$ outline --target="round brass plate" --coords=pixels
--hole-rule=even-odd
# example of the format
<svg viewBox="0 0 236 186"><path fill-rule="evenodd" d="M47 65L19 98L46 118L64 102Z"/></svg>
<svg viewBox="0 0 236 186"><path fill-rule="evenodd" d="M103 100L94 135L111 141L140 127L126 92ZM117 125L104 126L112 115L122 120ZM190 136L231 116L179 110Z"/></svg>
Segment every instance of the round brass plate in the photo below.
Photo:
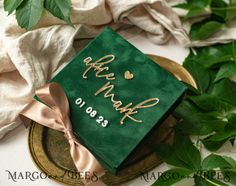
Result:
<svg viewBox="0 0 236 186"><path fill-rule="evenodd" d="M51 178L63 184L68 185L83 185L80 179L69 153L69 145L62 133L42 126L34 122L33 122L29 130L29 136L28 140L30 152L34 162L35 162L39 169L40 169ZM162 163L158 157L152 150L149 144L167 143L171 143L173 139L174 134L173 127L176 123L176 119L170 116L164 121L164 123L157 128L144 140L140 146L126 162L125 164L125 168L122 170L115 176L108 172L101 178L103 182L110 186L111 185L117 185L130 180L144 173ZM151 58L158 64L174 75L178 79L196 87L195 82L190 74L180 65L168 59L161 57L153 55L147 55Z"/></svg>

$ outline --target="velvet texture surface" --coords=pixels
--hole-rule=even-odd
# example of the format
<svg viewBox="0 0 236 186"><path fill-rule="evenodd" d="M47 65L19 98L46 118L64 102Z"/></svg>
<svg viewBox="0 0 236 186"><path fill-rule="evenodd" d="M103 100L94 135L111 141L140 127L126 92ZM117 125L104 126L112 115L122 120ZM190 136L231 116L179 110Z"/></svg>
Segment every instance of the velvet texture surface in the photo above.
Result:
<svg viewBox="0 0 236 186"><path fill-rule="evenodd" d="M105 28L103 32L99 35L83 50L58 74L51 81L59 83L64 90L69 100L71 115L70 115L74 133L97 158L104 167L113 173L120 169L122 164L125 160L145 137L148 133L166 117L177 101L182 96L186 89L186 87L174 77L155 63L144 54L116 33L109 28ZM132 107L147 99L154 98L159 98L159 103L152 107L139 109L137 113L131 116L138 120L142 120L141 124L128 118L125 119L123 125L120 124L121 118L125 115L114 109L111 98L104 98L105 91L95 96L96 92L108 82L115 86L110 93L114 93L114 99L122 102L122 106L133 103ZM104 71L100 74L114 73L115 80L107 80L106 78L96 77L96 72L92 68L87 74L87 79L83 78L83 74L88 67L84 62L84 58L91 57L95 61L102 57L111 54L116 57L111 63L104 65L110 68L108 71ZM102 127L97 121L100 115L110 123L106 127ZM86 111L88 107L92 107L97 112L96 116L92 117ZM124 72L129 71L135 76L129 80L125 79ZM74 102L80 97L85 103L82 108Z"/></svg>

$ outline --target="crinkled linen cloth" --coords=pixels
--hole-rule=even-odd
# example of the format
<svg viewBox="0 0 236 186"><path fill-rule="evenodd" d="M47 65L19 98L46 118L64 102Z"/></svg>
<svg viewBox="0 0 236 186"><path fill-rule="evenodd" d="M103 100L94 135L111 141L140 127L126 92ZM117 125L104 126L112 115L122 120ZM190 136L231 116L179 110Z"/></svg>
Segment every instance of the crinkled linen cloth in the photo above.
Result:
<svg viewBox="0 0 236 186"><path fill-rule="evenodd" d="M92 38L101 31L103 27L108 25L122 34L126 38L140 31L146 32L147 36L153 42L159 44L165 44L171 36L175 37L179 42L186 46L191 44L189 39L182 25L177 13L169 5L183 0L84 0L72 0L72 12L71 17L74 27L69 26L64 24L64 22L56 18L49 13L45 11L41 20L33 30L27 32L18 26L14 16L6 16L2 8L3 0L0 0L0 31L2 31L0 37L0 139L8 132L12 130L22 123L18 117L19 113L22 109L32 98L36 88L41 86L50 80L53 74L67 64L75 53L75 49L73 44L75 40L85 38Z"/></svg>

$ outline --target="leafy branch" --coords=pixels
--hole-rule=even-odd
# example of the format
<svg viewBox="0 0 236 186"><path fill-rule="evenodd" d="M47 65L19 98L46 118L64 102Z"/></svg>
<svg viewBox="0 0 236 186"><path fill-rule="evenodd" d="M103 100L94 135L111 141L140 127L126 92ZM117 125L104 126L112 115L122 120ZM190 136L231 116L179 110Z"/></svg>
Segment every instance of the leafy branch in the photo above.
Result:
<svg viewBox="0 0 236 186"><path fill-rule="evenodd" d="M200 19L192 25L189 35L194 40L202 40L206 39L210 37L214 34L226 28L227 28L228 23L229 25L232 20L235 20L236 16L236 0L229 0L229 2L227 2L223 0L187 0L186 3L176 5L175 7L186 9L188 12L184 18L182 19L184 20L188 20L194 18L201 17L201 19Z"/></svg>
<svg viewBox="0 0 236 186"><path fill-rule="evenodd" d="M177 109L175 113L177 117L183 118L180 122L179 129L185 133L192 135L208 135L202 141L206 148L213 151L218 150L225 142L230 140L232 145L236 136L236 112L235 114L236 102L235 98L236 92L236 83L228 79L236 74L236 49L234 43L223 45L217 45L210 47L204 47L196 50L196 56L192 53L187 57L183 65L192 75L195 79L198 85L198 89L181 104Z"/></svg>
<svg viewBox="0 0 236 186"><path fill-rule="evenodd" d="M30 30L37 24L40 19L42 15L44 10L48 11L53 15L58 18L65 21L67 24L72 25L70 18L71 8L71 0L4 0L4 10L8 12L8 14L12 14L15 11L17 21L20 26L25 29Z"/></svg>
<svg viewBox="0 0 236 186"><path fill-rule="evenodd" d="M230 157L226 156L222 156L215 154L211 154L206 157L202 160L199 150L193 144L189 138L178 132L177 131L173 145L161 144L156 148L156 151L161 158L168 164L174 166L174 167L164 172L152 186L164 186L171 185L184 179L193 178L196 186L204 186L202 185L211 186L222 186L230 184L236 184L236 161Z"/></svg>
<svg viewBox="0 0 236 186"><path fill-rule="evenodd" d="M179 122L175 129L177 133L173 145L160 144L156 147L156 151L163 161L175 167L169 170L158 179L154 186L170 185L185 178L192 177L197 186L208 185L220 186L229 183L236 184L236 161L229 157L212 154L202 160L199 150L193 144L188 136L197 136L201 144L210 151L216 151L222 147L228 140L233 146L236 136L236 101L235 97L236 93L236 83L230 80L231 77L236 75L236 50L235 43L221 45L216 45L208 47L197 48L195 52L191 52L184 62L183 65L192 75L197 83L198 89L194 89L193 87L189 87L189 91L188 95L182 103L177 108L174 113L175 117L179 118ZM217 179L218 170L223 174L227 181ZM166 174L171 175L174 171L178 176L173 179L167 179Z"/></svg>

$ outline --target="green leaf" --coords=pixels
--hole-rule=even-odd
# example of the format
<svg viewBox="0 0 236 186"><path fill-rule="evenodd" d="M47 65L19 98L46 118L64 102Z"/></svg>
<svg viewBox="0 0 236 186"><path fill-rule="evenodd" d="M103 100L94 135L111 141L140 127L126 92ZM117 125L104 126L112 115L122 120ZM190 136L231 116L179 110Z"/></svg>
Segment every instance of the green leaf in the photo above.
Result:
<svg viewBox="0 0 236 186"><path fill-rule="evenodd" d="M205 9L210 5L211 1L212 0L204 0L192 1L188 0L187 3L184 3L176 5L173 7L181 8L189 10L187 14L184 18L184 20L194 17L196 17L206 12L206 10Z"/></svg>
<svg viewBox="0 0 236 186"><path fill-rule="evenodd" d="M192 170L196 170L197 171L201 169L201 158L199 150L194 146L192 142L188 137L184 136L181 134L177 132L176 131L175 138L174 146L175 148L175 152L179 159L180 159L184 162L191 167Z"/></svg>
<svg viewBox="0 0 236 186"><path fill-rule="evenodd" d="M204 7L205 7L211 4L212 0L197 0L199 1L193 0L187 0L187 3L191 5L191 6Z"/></svg>
<svg viewBox="0 0 236 186"><path fill-rule="evenodd" d="M188 178L189 175L193 173L193 171L186 169L176 168L174 168L164 172L152 186L165 186L174 184L179 181L183 179Z"/></svg>
<svg viewBox="0 0 236 186"><path fill-rule="evenodd" d="M205 11L204 7L193 7L193 9L192 7L184 18L184 20L185 20L195 17L199 16L205 12Z"/></svg>
<svg viewBox="0 0 236 186"><path fill-rule="evenodd" d="M228 168L232 168L231 164L225 159L221 156L213 154L211 154L205 158L202 163L202 167L204 171L207 170L212 170L216 168L226 169Z"/></svg>
<svg viewBox="0 0 236 186"><path fill-rule="evenodd" d="M192 135L206 135L214 131L219 131L223 130L225 126L225 122L218 118L219 113L208 113L200 112L197 108L187 101L184 101L179 105L175 111L174 115L177 117L182 118L182 121L175 127L182 131L186 133L188 133Z"/></svg>
<svg viewBox="0 0 236 186"><path fill-rule="evenodd" d="M235 137L236 136L236 132L221 132L217 133L206 138L202 140L202 142L207 149L211 151L215 151L222 147L223 144L227 141Z"/></svg>
<svg viewBox="0 0 236 186"><path fill-rule="evenodd" d="M192 168L191 167L180 159L178 157L175 152L175 148L167 144L160 144L155 148L155 152L159 155L162 160L168 164L178 167L190 169L188 168Z"/></svg>
<svg viewBox="0 0 236 186"><path fill-rule="evenodd" d="M236 0L230 0L230 3L227 8L226 16L226 20L229 21L235 18L236 18Z"/></svg>
<svg viewBox="0 0 236 186"><path fill-rule="evenodd" d="M44 0L24 0L24 1L16 10L16 18L18 23L21 27L26 29L29 30L31 29L37 24L41 17L43 10L43 4Z"/></svg>
<svg viewBox="0 0 236 186"><path fill-rule="evenodd" d="M45 0L45 1L44 5L46 9L56 17L58 17L58 18L63 20L68 24L72 25L70 18L71 8L71 1L69 0Z"/></svg>
<svg viewBox="0 0 236 186"><path fill-rule="evenodd" d="M208 140L208 138L203 139L202 142L204 144L205 148L209 150L210 151L216 151L222 147L228 139L226 138L225 140L219 141L214 141L210 139L210 136Z"/></svg>
<svg viewBox="0 0 236 186"><path fill-rule="evenodd" d="M236 161L232 158L228 156L222 156L220 157L225 158L223 159L229 163L227 164L231 164L230 165L236 172Z"/></svg>
<svg viewBox="0 0 236 186"><path fill-rule="evenodd" d="M236 106L236 101L235 97L236 93L236 83L235 83L228 79L224 79L220 81L221 82L216 83L211 93L213 95L217 96L223 100L235 106Z"/></svg>
<svg viewBox="0 0 236 186"><path fill-rule="evenodd" d="M235 60L234 53L234 48L232 42L231 44L221 45L216 45L209 47L204 47L200 49L199 49L197 58L198 57L200 57L199 62L200 63L201 63L207 68L211 68L215 66L213 65L216 65Z"/></svg>
<svg viewBox="0 0 236 186"><path fill-rule="evenodd" d="M234 183L236 183L236 161L230 157L226 156L221 156L213 154L210 155L204 159L202 164L203 170L211 170L220 168L220 170L224 175L225 179L227 179L227 182Z"/></svg>
<svg viewBox="0 0 236 186"><path fill-rule="evenodd" d="M229 182L233 184L234 185L236 185L236 172L232 171L225 171L224 174L225 177L228 178L227 182Z"/></svg>
<svg viewBox="0 0 236 186"><path fill-rule="evenodd" d="M206 181L203 177L196 175L194 177L195 186L213 186L213 185Z"/></svg>
<svg viewBox="0 0 236 186"><path fill-rule="evenodd" d="M183 3L175 5L174 7L176 7L186 9L192 9L197 7L198 8L204 8L211 4L211 0L201 0L195 1L197 0L193 1L195 0L188 0L187 3Z"/></svg>
<svg viewBox="0 0 236 186"><path fill-rule="evenodd" d="M228 124L225 129L227 131L231 131L229 132L236 131L236 113L231 113L227 115Z"/></svg>
<svg viewBox="0 0 236 186"><path fill-rule="evenodd" d="M221 65L223 66L221 66L219 71L218 72L214 81L215 82L216 82L224 78L229 78L235 75L236 75L236 63L234 62L229 62L227 63Z"/></svg>
<svg viewBox="0 0 236 186"><path fill-rule="evenodd" d="M8 14L11 14L16 8L20 6L20 4L25 0L4 0L4 10L8 12Z"/></svg>
<svg viewBox="0 0 236 186"><path fill-rule="evenodd" d="M208 90L210 82L211 82L211 77L208 70L201 64L197 62L197 56L193 56L195 55L191 53L185 60L183 64L183 65L191 74L194 78L198 86L198 90L202 93L206 92Z"/></svg>
<svg viewBox="0 0 236 186"><path fill-rule="evenodd" d="M220 113L224 112L222 113L228 112L233 109L233 106L230 104L220 99L216 96L207 94L204 94L200 96L192 96L187 99L190 99L192 101L199 107L203 110L208 112L217 111Z"/></svg>
<svg viewBox="0 0 236 186"><path fill-rule="evenodd" d="M206 176L207 177L195 175L194 177L195 185L198 186L228 186L228 185L218 180L211 178L213 179L210 179Z"/></svg>
<svg viewBox="0 0 236 186"><path fill-rule="evenodd" d="M200 170L201 168L201 158L199 150L196 148L188 137L184 136L178 132L176 132L175 136L175 140L173 146L168 145L164 144L161 144L156 147L156 151L159 156L160 156L162 160L171 165L173 165L182 168L192 170Z"/></svg>
<svg viewBox="0 0 236 186"><path fill-rule="evenodd" d="M193 40L204 40L210 37L214 34L221 30L223 28L224 24L221 23L216 21L210 21L202 25L201 26L197 32L191 32L191 35L190 35Z"/></svg>
<svg viewBox="0 0 236 186"><path fill-rule="evenodd" d="M236 185L236 161L232 158L228 156L223 156L224 159L231 165L232 169L232 171L224 171L225 173L225 177L228 177L229 179L228 181L233 184Z"/></svg>
<svg viewBox="0 0 236 186"><path fill-rule="evenodd" d="M192 8L192 5L187 3L181 3L183 4L178 4L173 6L173 7L178 8L187 9L188 10Z"/></svg>
<svg viewBox="0 0 236 186"><path fill-rule="evenodd" d="M207 69L211 68L212 69L221 65L224 63L231 62L235 62L236 57L235 52L236 54L236 48L234 42L233 43L225 44L219 44L208 47L204 47L198 48L195 49L196 53L191 52L184 62L184 67L188 69L193 76L196 76L197 72L194 72L201 70L201 68ZM201 67L200 69L194 70L195 69L194 67L200 65ZM198 78L194 79L199 82L198 79L202 81L204 81L202 79ZM211 71L205 71L205 73L211 73ZM196 64L192 68L192 66L195 62ZM209 78L207 76L206 80L207 82ZM203 73L200 74L204 75Z"/></svg>
<svg viewBox="0 0 236 186"><path fill-rule="evenodd" d="M199 122L191 122L191 123L186 121L186 120L181 121L178 125L180 126L176 127L183 132L188 134L191 135L196 136L207 135L214 131L219 131L223 129L221 128L224 128L225 123L219 120L212 120L211 122L210 118L205 117L203 117L207 119L205 120L201 119L201 121ZM197 117L201 118L200 116ZM195 118L194 121L196 120Z"/></svg>
<svg viewBox="0 0 236 186"><path fill-rule="evenodd" d="M226 7L228 6L227 3L222 0L213 0L211 3L211 9L212 13L224 19L225 19L226 15Z"/></svg>
<svg viewBox="0 0 236 186"><path fill-rule="evenodd" d="M225 133L227 132L219 132L213 135L209 138L208 137L208 141L209 139L213 141L222 141L226 139L232 138L232 136L236 136L236 131L233 131L229 132Z"/></svg>

